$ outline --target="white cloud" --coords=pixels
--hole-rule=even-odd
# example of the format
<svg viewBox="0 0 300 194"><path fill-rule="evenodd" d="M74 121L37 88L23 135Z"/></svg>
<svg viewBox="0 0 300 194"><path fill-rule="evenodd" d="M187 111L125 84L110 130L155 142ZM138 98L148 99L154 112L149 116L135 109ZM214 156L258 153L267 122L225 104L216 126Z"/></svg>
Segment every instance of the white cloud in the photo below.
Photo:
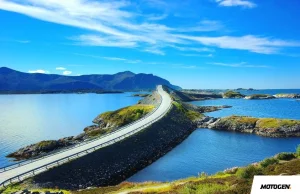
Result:
<svg viewBox="0 0 300 194"><path fill-rule="evenodd" d="M28 40L15 40L15 42L23 44L27 44L31 42Z"/></svg>
<svg viewBox="0 0 300 194"><path fill-rule="evenodd" d="M72 74L72 71L63 71L63 75L68 75Z"/></svg>
<svg viewBox="0 0 300 194"><path fill-rule="evenodd" d="M32 73L37 73L46 74L50 72L45 70L39 69L37 70L30 70L27 72Z"/></svg>
<svg viewBox="0 0 300 194"><path fill-rule="evenodd" d="M164 14L160 15L150 15L146 17L148 17L148 21L149 20L155 21L162 20L168 17L168 14Z"/></svg>
<svg viewBox="0 0 300 194"><path fill-rule="evenodd" d="M142 51L146 52L151 53L159 55L165 55L165 52L158 48L154 47L150 48L147 48Z"/></svg>
<svg viewBox="0 0 300 194"><path fill-rule="evenodd" d="M126 61L127 59L115 57L102 57L103 59L115 61Z"/></svg>
<svg viewBox="0 0 300 194"><path fill-rule="evenodd" d="M222 23L218 21L208 20L203 20L201 21L193 27L189 27L181 28L177 29L177 31L182 32L208 32L222 30L220 29L224 28L224 27Z"/></svg>
<svg viewBox="0 0 300 194"><path fill-rule="evenodd" d="M216 63L211 63L209 64L220 66L233 67L248 68L269 68L269 66L263 65L251 65L245 62L235 63L224 63L214 62Z"/></svg>
<svg viewBox="0 0 300 194"><path fill-rule="evenodd" d="M270 54L280 53L285 47L300 47L299 43L295 41L288 41L272 38L252 35L240 36L222 36L214 37L201 35L195 35L196 34L219 30L224 27L220 22L211 20L203 20L194 26L185 27L173 25L172 27L155 22L159 19L163 19L167 15L159 15L149 20L149 14L140 13L135 4L127 1L85 0L75 0L71 1L55 0L27 0L19 1L0 0L0 9L18 13L41 20L58 24L76 27L88 30L90 33L86 34L76 35L70 38L75 45L130 48L158 55L165 55L165 48L171 45L178 50L183 51L191 51L200 52L204 51L202 46L216 47L226 49L244 50L257 53ZM216 0L221 6L232 6L255 7L254 3L244 0ZM150 6L156 6L158 5L165 6L167 2L159 0L146 0L146 4ZM193 30L194 36L190 34Z"/></svg>
<svg viewBox="0 0 300 194"><path fill-rule="evenodd" d="M229 36L213 37L194 36L178 35L180 37L184 39L187 39L195 41L208 46L214 46L225 49L247 50L253 52L257 53L270 54L278 53L281 48L284 47L298 47L300 46L300 42L289 41L285 41L277 39L272 39L264 37L257 37L252 35L248 35L240 37Z"/></svg>
<svg viewBox="0 0 300 194"><path fill-rule="evenodd" d="M171 47L181 51L187 51L202 52L215 52L215 50L210 48L202 47L197 48L193 47L187 47L189 46L184 47L172 45L169 46Z"/></svg>
<svg viewBox="0 0 300 194"><path fill-rule="evenodd" d="M56 67L56 70L66 70L66 68L62 67Z"/></svg>
<svg viewBox="0 0 300 194"><path fill-rule="evenodd" d="M256 4L250 1L244 0L216 0L217 3L221 6L225 6L229 7L230 6L239 6L249 8L253 8L257 6Z"/></svg>

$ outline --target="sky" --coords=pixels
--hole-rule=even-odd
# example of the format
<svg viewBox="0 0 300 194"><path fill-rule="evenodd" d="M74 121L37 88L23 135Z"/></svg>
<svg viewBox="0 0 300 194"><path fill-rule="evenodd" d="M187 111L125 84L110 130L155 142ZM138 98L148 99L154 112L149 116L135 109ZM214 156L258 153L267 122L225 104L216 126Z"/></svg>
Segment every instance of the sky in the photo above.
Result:
<svg viewBox="0 0 300 194"><path fill-rule="evenodd" d="M137 73L151 73L166 79L173 84L186 88L202 89L253 88L261 89L274 88L300 88L300 1L264 0L265 1L252 0L119 0L0 0L0 65L28 73L38 73L59 74L71 76L87 74L112 74L127 70Z"/></svg>

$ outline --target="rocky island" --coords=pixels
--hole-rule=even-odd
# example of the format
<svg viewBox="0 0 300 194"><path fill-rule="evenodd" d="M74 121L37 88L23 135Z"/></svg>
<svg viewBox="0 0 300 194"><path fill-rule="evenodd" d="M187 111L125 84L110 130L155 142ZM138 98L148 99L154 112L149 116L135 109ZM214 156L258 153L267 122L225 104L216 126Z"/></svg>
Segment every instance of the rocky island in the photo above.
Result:
<svg viewBox="0 0 300 194"><path fill-rule="evenodd" d="M274 95L274 97L279 98L300 98L300 94L278 94Z"/></svg>
<svg viewBox="0 0 300 194"><path fill-rule="evenodd" d="M208 128L218 130L223 130L236 132L251 133L263 136L272 137L300 137L300 121L298 120L281 119L269 118L258 118L243 116L231 116L222 118L218 118L210 117L206 116L198 120L198 128Z"/></svg>
<svg viewBox="0 0 300 194"><path fill-rule="evenodd" d="M246 96L244 95L239 92L234 91L230 90L228 91L227 91L224 93L223 93L222 97L225 98L243 98Z"/></svg>
<svg viewBox="0 0 300 194"><path fill-rule="evenodd" d="M215 130L221 130L250 133L271 137L300 137L300 121L294 120L266 118L259 118L235 116L220 118L207 117L203 113L219 110L223 108L230 108L230 106L195 106L185 102L195 97L188 93L165 87L173 100L173 106L169 112L161 119L140 132L121 141L93 152L85 156L61 165L50 170L37 175L27 182L41 188L53 188L57 187L69 190L81 189L93 186L101 186L114 185L118 184L153 162L165 154L181 142L197 128L209 128ZM122 126L134 121L144 116L153 110L160 102L158 93L154 92L140 101L135 105L101 114L94 119L95 124L85 128L83 133L77 136L64 138L57 140L43 141L25 148L22 148L9 156L19 159L23 159L42 156L42 155L52 151L56 151L64 147L68 146L97 137L111 132ZM71 170L73 175L68 174Z"/></svg>
<svg viewBox="0 0 300 194"><path fill-rule="evenodd" d="M246 95L245 99L251 99L249 100L254 99L274 99L275 97L271 95L265 94L255 94L247 96Z"/></svg>

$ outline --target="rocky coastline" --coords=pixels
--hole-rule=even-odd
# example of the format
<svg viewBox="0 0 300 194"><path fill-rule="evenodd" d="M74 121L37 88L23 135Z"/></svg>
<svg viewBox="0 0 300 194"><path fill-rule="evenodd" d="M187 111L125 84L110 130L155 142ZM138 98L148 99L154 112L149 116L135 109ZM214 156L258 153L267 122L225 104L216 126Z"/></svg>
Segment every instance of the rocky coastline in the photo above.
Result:
<svg viewBox="0 0 300 194"><path fill-rule="evenodd" d="M159 158L164 155L173 148L180 143L190 134L196 129L196 124L189 119L175 106L173 106L167 115L144 130L119 142L91 153L81 158L74 160L33 177L32 184L45 188L53 188L57 187L63 189L79 189L94 186L102 186L115 185L123 181L145 167L149 165Z"/></svg>
<svg viewBox="0 0 300 194"><path fill-rule="evenodd" d="M300 121L296 120L283 119L267 118L258 118L242 116L232 116L220 118L217 118L206 116L198 120L197 121L197 128L207 128L217 130L231 131L234 132L250 133L262 136L271 137L300 137Z"/></svg>

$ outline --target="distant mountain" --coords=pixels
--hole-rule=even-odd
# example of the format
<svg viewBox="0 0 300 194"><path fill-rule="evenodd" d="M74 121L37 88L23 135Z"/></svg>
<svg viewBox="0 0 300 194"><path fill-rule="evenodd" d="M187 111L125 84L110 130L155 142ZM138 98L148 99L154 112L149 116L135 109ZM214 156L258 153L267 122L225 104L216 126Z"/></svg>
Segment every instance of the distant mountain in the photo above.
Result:
<svg viewBox="0 0 300 194"><path fill-rule="evenodd" d="M180 89L180 87L172 85L169 81L159 77L152 74L135 74L129 71L121 72L116 74L110 75L102 75L98 74L77 76L67 76L52 74L31 73L27 73L21 72L5 67L0 67L0 93L40 93L63 92L98 92L121 91L132 91L154 89L157 84L165 85L174 89Z"/></svg>

